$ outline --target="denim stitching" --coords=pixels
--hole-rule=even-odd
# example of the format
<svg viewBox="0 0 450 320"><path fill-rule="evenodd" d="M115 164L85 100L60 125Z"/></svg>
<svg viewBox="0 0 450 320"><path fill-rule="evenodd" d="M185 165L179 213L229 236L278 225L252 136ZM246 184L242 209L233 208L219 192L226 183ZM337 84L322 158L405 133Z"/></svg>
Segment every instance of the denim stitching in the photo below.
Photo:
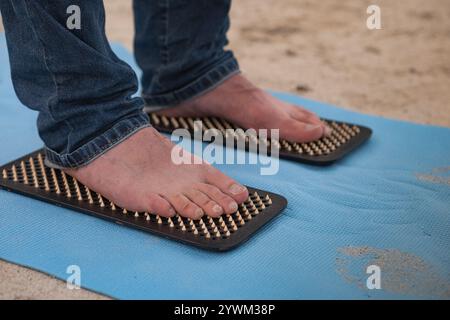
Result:
<svg viewBox="0 0 450 320"><path fill-rule="evenodd" d="M115 144L115 143L123 137L120 136L112 140L109 139L103 136L98 138L104 138L109 142L101 146L100 145L97 149L90 157L94 157L105 150L106 149L111 145ZM67 161L76 165L80 164L85 161L79 160L81 161L73 160L71 155L67 155L66 157ZM128 128L122 135L126 136L135 128ZM84 148L79 153L75 153L77 154L81 153L85 151Z"/></svg>
<svg viewBox="0 0 450 320"><path fill-rule="evenodd" d="M46 151L50 162L53 162L54 164L69 168L76 167L87 164L106 151L118 143L129 137L132 133L144 128L152 126L147 122L141 118L139 119L128 119L119 123L115 126L91 141L87 144L79 148L70 154L65 155L61 155L46 147ZM115 130L117 126L123 126L121 125L130 126L122 133L118 134L118 137L112 140L107 137L111 130ZM86 152L94 143L96 146L95 151L84 159L76 160L75 158L79 155ZM107 143L101 146L97 146L97 141L102 138L106 139Z"/></svg>
<svg viewBox="0 0 450 320"><path fill-rule="evenodd" d="M159 105L169 107L181 102L189 100L199 96L215 88L233 75L240 73L239 66L234 57L231 57L201 77L185 87L170 93L159 96L154 96L142 94L140 95L146 100L146 104L150 105L159 104ZM212 81L211 75L215 73L218 75L217 80Z"/></svg>
<svg viewBox="0 0 450 320"><path fill-rule="evenodd" d="M47 101L47 105L48 113L52 119L53 120L55 121L55 116L54 118L52 110L51 105L52 105L50 101L54 99L59 100L59 87L54 74L51 70L47 61L49 60L46 53L45 46L43 41L39 36L34 25L34 22L31 16L30 16L28 8L29 4L25 0L24 2L25 6L24 7L25 11L30 22L30 25L33 32L36 38L41 45L42 53L45 67L51 76L55 87L55 91L54 96L49 97ZM72 131L72 127L66 122L68 121L64 121L65 124L68 125Z"/></svg>
<svg viewBox="0 0 450 320"><path fill-rule="evenodd" d="M161 0L160 5L162 7L163 13L161 14L162 28L162 36L161 34L162 42L161 57L162 65L166 65L170 62L169 55L168 43L169 21L169 0Z"/></svg>
<svg viewBox="0 0 450 320"><path fill-rule="evenodd" d="M86 165L108 150L124 140L130 136L134 132L139 130L150 126L149 123L141 126L133 128L128 129L124 134L116 139L112 140L110 143L106 144L98 149L91 155L85 160L73 160L74 155L64 155L60 156L62 160L58 160L54 153L50 153L54 151L47 149L46 147L46 151L49 152L51 156L50 162L57 162L64 167L71 168L82 166ZM65 161L68 166L63 165ZM75 153L78 154L80 153Z"/></svg>

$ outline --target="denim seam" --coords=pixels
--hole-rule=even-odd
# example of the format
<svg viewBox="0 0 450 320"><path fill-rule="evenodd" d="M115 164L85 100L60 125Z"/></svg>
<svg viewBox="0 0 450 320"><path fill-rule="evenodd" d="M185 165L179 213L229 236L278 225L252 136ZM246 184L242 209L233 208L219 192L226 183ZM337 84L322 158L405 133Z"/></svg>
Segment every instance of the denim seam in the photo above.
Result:
<svg viewBox="0 0 450 320"><path fill-rule="evenodd" d="M169 0L162 0L163 14L161 15L163 31L161 36L163 40L163 45L161 51L161 55L162 65L167 65L170 61L168 45L168 41L169 19Z"/></svg>
<svg viewBox="0 0 450 320"><path fill-rule="evenodd" d="M238 69L237 69L230 72L214 83L210 86L201 91L196 94L193 95L185 100L183 101L188 101L194 99L207 93L213 90L223 83L224 82L233 76L237 74L239 74L242 72Z"/></svg>
<svg viewBox="0 0 450 320"><path fill-rule="evenodd" d="M53 107L59 100L59 93L60 89L54 73L51 69L49 64L50 60L50 57L48 57L44 42L36 31L35 23L29 13L28 2L27 4L25 0L26 6L25 4L25 9L26 13L31 25L31 27L36 38L41 45L42 53L45 67L50 75L52 79L55 88L55 92L53 96L49 97L47 101L47 107L48 113L51 119L56 122L57 121L53 113ZM73 127L68 119L64 119L63 122L68 128L69 132L73 132ZM68 137L71 135L69 133Z"/></svg>
<svg viewBox="0 0 450 320"><path fill-rule="evenodd" d="M189 84L180 89L173 91L169 93L155 96L141 94L142 98L146 100L146 104L150 106L156 105L161 106L170 107L182 102L187 101L204 94L215 88L233 75L240 73L239 65L234 57L230 57L230 58L216 66L205 74ZM209 82L207 86L190 95L186 94L190 89L199 85L206 80ZM219 73L220 79L213 81L210 76L215 73ZM162 103L158 102L158 100L166 100ZM234 64L230 68L229 64ZM224 67L224 71L220 70ZM181 97L185 95L188 97ZM154 101L149 103L148 101Z"/></svg>
<svg viewBox="0 0 450 320"><path fill-rule="evenodd" d="M109 54L106 58L111 60L113 62L121 65L125 67L132 77L134 77L137 79L136 73L131 69L130 65L125 62L118 57L112 49L110 45L109 46L109 41L107 37L105 32L102 32L102 37L107 44L107 49L109 53ZM106 11L102 10L102 30L105 30L106 26L106 17L105 12ZM98 52L102 55L104 54L99 51Z"/></svg>
<svg viewBox="0 0 450 320"><path fill-rule="evenodd" d="M70 154L66 155L61 155L47 147L45 147L46 151L54 161L59 158L59 164L52 162L47 156L46 159L53 167L64 168L74 168L87 165L94 160L107 151L123 141L136 132L142 129L147 127L151 127L150 123L145 123L137 126L128 128L125 132L121 133L119 137L115 139L110 141L106 144L102 146L98 146L95 140L95 138L86 144L80 147L74 151ZM90 145L95 145L96 150L85 159L79 161L75 161L69 157L74 154L82 152ZM122 122L121 120L120 122L96 138L107 135L110 130L114 130L115 127ZM123 122L131 122L130 119L127 119Z"/></svg>
<svg viewBox="0 0 450 320"><path fill-rule="evenodd" d="M43 40L41 39L36 31L33 19L32 18L29 13L28 6L28 5L25 0L26 5L25 6L25 10L34 34L36 38L41 45L42 53L45 67L51 76L52 79L55 87L55 91L54 95L48 98L47 103L48 114L49 114L53 121L57 121L53 115L52 107L50 106L54 104L49 101L56 99L57 102L59 99L59 88L54 74L51 70L48 64L48 62L49 58L47 56L45 46ZM68 128L72 129L72 128L65 120L64 122L70 127Z"/></svg>

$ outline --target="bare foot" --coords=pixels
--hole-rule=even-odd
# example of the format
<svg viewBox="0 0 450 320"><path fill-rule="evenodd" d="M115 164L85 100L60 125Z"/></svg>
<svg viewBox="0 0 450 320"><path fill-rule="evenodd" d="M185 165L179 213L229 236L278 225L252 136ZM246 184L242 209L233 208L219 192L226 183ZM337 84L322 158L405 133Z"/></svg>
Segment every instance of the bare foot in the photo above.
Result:
<svg viewBox="0 0 450 320"><path fill-rule="evenodd" d="M110 150L86 166L76 169L64 170L69 174L91 189L101 194L118 205L131 211L148 212L167 217L172 216L177 212L182 216L194 219L198 219L205 214L216 217L224 213L233 213L238 209L238 205L246 200L248 196L247 189L208 164L187 164L175 165L171 159L171 152L174 145L167 139L151 128L144 128ZM182 151L188 155L194 157L186 151Z"/></svg>
<svg viewBox="0 0 450 320"><path fill-rule="evenodd" d="M176 106L165 110L159 111L158 114L169 116L187 116L192 117L211 116L223 118L243 128L266 129L280 129L280 138L296 142L305 142L318 139L324 135L329 135L331 131L315 114L303 108L289 104L277 99L264 91L256 87L243 76L239 74L232 77L224 82L216 88L205 94Z"/></svg>

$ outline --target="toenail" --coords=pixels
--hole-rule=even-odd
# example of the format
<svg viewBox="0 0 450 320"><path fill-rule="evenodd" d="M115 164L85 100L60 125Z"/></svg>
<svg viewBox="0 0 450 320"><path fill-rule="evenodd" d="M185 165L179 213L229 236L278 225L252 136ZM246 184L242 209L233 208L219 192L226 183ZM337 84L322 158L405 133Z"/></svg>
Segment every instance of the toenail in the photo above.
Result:
<svg viewBox="0 0 450 320"><path fill-rule="evenodd" d="M233 211L234 212L238 210L238 206L236 202L233 202L229 204L229 209Z"/></svg>
<svg viewBox="0 0 450 320"><path fill-rule="evenodd" d="M176 215L176 212L173 208L169 208L169 213L172 215Z"/></svg>
<svg viewBox="0 0 450 320"><path fill-rule="evenodd" d="M212 209L215 213L219 214L223 213L223 210L221 206L220 208L220 206L216 204L217 205L214 205Z"/></svg>
<svg viewBox="0 0 450 320"><path fill-rule="evenodd" d="M330 136L332 133L332 129L330 127L326 126L325 125L324 134L326 136Z"/></svg>
<svg viewBox="0 0 450 320"><path fill-rule="evenodd" d="M236 195L241 193L245 191L245 188L237 184L233 184L229 189L229 190L231 194Z"/></svg>
<svg viewBox="0 0 450 320"><path fill-rule="evenodd" d="M194 215L195 215L195 219L199 219L204 215L203 210L199 209L196 209Z"/></svg>
<svg viewBox="0 0 450 320"><path fill-rule="evenodd" d="M305 127L305 131L312 131L317 129L321 127L321 125L306 124Z"/></svg>

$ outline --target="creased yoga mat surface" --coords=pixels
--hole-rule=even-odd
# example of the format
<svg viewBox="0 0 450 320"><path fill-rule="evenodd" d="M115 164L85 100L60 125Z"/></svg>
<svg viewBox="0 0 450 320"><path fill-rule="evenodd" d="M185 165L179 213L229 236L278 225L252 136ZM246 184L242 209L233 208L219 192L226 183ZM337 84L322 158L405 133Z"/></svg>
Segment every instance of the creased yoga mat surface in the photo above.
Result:
<svg viewBox="0 0 450 320"><path fill-rule="evenodd" d="M206 252L8 192L0 190L0 258L37 269L63 279L68 277L66 270L69 265L78 265L81 269L81 286L118 298L195 299L296 298L450 298L450 129L412 124L363 115L286 94L276 94L281 98L317 111L321 116L358 123L372 128L374 133L370 141L350 156L330 167L320 168L281 160L279 172L274 176L260 176L260 165L220 165L220 169L243 183L282 194L290 202L284 213L243 246L228 253ZM0 37L0 136L1 142L0 163L5 163L42 146L35 128L36 114L20 104L14 93L10 78L4 37ZM366 267L373 264L381 268L381 290L366 289ZM114 46L116 53L127 62L133 63L132 55L120 46Z"/></svg>

